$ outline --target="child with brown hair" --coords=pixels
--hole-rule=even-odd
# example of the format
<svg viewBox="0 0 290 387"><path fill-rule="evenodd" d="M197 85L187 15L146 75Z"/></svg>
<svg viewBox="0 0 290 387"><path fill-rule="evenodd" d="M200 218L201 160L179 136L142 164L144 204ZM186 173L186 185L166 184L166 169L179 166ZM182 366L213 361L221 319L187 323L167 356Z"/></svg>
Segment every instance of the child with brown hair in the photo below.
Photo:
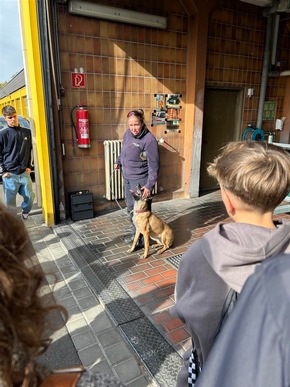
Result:
<svg viewBox="0 0 290 387"><path fill-rule="evenodd" d="M177 386L193 386L208 355L220 327L224 312L224 304L229 305L228 298L235 292L239 293L248 277L254 272L257 265L267 258L282 252L290 253L290 222L273 223L273 212L290 190L290 155L280 148L263 142L245 141L228 143L208 169L209 174L217 179L220 186L222 198L228 214L234 222L220 223L200 239L194 242L182 258L179 268L176 286L176 303L172 310L172 314L178 316L186 325L191 335L193 347L184 353L185 364L178 375Z"/></svg>
<svg viewBox="0 0 290 387"><path fill-rule="evenodd" d="M13 387L58 386L62 385L83 387L87 386L96 387L120 387L124 385L113 376L86 370L82 367L76 367L65 372L58 371L57 373L38 363L38 355L42 354L50 344L49 332L56 329L54 312L61 313L66 322L68 314L63 306L55 304L47 304L42 297L42 288L45 280L45 276L36 257L27 232L24 223L8 210L6 206L0 203L0 332L0 387Z"/></svg>

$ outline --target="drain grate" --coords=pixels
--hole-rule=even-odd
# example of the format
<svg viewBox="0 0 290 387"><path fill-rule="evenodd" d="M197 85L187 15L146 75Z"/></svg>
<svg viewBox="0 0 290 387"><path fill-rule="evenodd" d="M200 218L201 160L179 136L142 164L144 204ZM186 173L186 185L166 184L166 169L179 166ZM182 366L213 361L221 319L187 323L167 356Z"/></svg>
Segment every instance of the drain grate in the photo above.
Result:
<svg viewBox="0 0 290 387"><path fill-rule="evenodd" d="M181 260L182 254L177 254L179 255L175 255L167 258L165 259L170 263L176 268L178 269L179 265Z"/></svg>

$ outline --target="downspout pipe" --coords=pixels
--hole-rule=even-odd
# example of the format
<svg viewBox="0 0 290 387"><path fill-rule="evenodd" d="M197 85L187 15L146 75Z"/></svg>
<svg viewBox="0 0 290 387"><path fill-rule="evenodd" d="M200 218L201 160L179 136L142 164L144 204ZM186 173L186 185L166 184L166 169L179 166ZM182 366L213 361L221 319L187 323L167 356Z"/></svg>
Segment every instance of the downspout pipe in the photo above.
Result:
<svg viewBox="0 0 290 387"><path fill-rule="evenodd" d="M267 17L268 16L278 12L278 9L280 5L280 0L274 0L272 5L270 6L272 7L268 7L263 10L263 16Z"/></svg>
<svg viewBox="0 0 290 387"><path fill-rule="evenodd" d="M260 93L258 111L256 128L261 129L262 127L262 123L264 106L268 77L269 67L271 52L271 45L272 23L272 14L264 14L262 15L267 17L266 24L266 29L265 46L263 64Z"/></svg>
<svg viewBox="0 0 290 387"><path fill-rule="evenodd" d="M43 74L44 96L46 108L46 119L48 131L47 135L51 169L52 191L53 195L54 217L54 224L58 224L60 221L58 203L59 205L59 196L57 174L57 167L55 151L56 146L55 144L54 127L52 107L52 94L50 86L52 84L51 73L51 64L49 56L48 35L48 29L46 7L46 2L41 2L37 1L37 6L39 33L41 60L43 68L42 71Z"/></svg>

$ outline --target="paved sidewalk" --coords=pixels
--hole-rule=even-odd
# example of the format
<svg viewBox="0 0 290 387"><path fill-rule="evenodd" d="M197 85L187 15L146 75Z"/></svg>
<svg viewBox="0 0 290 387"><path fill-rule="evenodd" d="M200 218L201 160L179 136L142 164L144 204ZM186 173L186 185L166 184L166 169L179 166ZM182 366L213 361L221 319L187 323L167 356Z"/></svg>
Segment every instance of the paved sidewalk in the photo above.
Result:
<svg viewBox="0 0 290 387"><path fill-rule="evenodd" d="M91 369L116 375L126 386L157 386L166 387L175 386L177 374L182 364L182 354L190 344L189 334L181 321L171 316L169 310L174 301L174 290L178 265L182 255L193 241L201 237L219 222L228 219L218 191L193 199L178 199L153 203L152 210L174 229L175 241L172 248L160 255L151 249L148 259L141 259L142 248L129 255L123 236L131 229L125 209L108 213L96 214L95 218L76 222L66 221L52 228L48 228L43 222L41 214L32 214L25 223L38 258L47 276L48 285L56 300L68 309L70 318L65 328L56 335L50 351L42 360L54 367L58 367L80 363ZM290 219L289 214L278 214L278 218L285 217Z"/></svg>
<svg viewBox="0 0 290 387"><path fill-rule="evenodd" d="M150 382L149 378L143 368L139 365L136 357L123 339L117 327L108 316L104 308L97 298L79 269L70 257L67 251L51 228L47 227L43 222L41 214L32 214L25 223L39 261L47 275L48 285L56 300L67 308L69 315L69 320L65 328L53 335L54 339L47 353L40 360L53 368L82 364L89 369L115 375L127 386L154 386L155 384Z"/></svg>

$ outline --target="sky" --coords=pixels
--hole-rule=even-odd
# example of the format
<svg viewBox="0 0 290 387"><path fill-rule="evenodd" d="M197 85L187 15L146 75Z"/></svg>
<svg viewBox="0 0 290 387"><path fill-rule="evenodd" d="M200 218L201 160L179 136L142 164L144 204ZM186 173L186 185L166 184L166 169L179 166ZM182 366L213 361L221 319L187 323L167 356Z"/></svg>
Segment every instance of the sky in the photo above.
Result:
<svg viewBox="0 0 290 387"><path fill-rule="evenodd" d="M11 79L15 75L24 68L22 53L22 47L19 21L18 0L0 0L0 70L0 84Z"/></svg>

